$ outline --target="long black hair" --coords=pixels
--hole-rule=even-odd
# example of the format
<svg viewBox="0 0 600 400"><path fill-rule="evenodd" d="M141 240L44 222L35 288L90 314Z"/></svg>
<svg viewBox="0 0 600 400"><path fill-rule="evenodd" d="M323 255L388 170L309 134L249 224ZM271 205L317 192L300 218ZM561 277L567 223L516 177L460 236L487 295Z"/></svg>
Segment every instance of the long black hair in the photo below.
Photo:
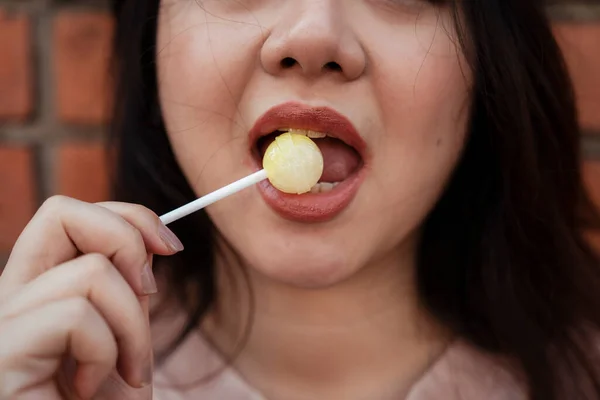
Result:
<svg viewBox="0 0 600 400"><path fill-rule="evenodd" d="M524 378L532 400L600 399L600 386L594 337L600 324L600 262L582 235L588 221L597 226L597 215L584 190L580 169L579 132L573 90L565 64L554 37L541 0L471 0L448 2L453 11L459 41L474 75L469 134L465 151L443 196L425 221L417 266L418 287L421 300L437 318L478 348L505 356L514 361L514 374ZM146 205L160 215L196 197L174 158L161 116L158 99L155 49L160 0L113 0L116 23L114 72L116 93L111 143L115 158L115 197L119 200ZM168 260L157 260L157 272L166 278L170 292L188 309L188 322L170 351L197 327L215 299L214 265L215 231L206 213L199 212L172 225L173 229L187 246L186 251Z"/></svg>

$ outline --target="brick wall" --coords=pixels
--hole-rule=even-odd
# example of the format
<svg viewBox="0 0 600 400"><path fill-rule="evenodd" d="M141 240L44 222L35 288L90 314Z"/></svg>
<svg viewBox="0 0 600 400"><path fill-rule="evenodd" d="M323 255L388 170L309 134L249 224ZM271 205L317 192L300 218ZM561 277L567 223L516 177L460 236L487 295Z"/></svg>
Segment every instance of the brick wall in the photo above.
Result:
<svg viewBox="0 0 600 400"><path fill-rule="evenodd" d="M53 194L63 194L89 201L107 200L108 184L103 147L103 142L109 107L109 95L104 73L110 53L112 22L103 3L96 1L0 0L0 268L3 264L17 236L42 201Z"/></svg>
<svg viewBox="0 0 600 400"><path fill-rule="evenodd" d="M90 201L106 200L108 184L103 153L103 144L109 99L104 73L109 55L112 23L101 1L37 0L0 0L0 266L4 265L4 260L18 234L43 200L53 194L59 193ZM549 13L555 21L557 35L565 50L576 85L585 135L582 142L588 160L584 168L593 197L600 203L600 1L584 1L549 6Z"/></svg>

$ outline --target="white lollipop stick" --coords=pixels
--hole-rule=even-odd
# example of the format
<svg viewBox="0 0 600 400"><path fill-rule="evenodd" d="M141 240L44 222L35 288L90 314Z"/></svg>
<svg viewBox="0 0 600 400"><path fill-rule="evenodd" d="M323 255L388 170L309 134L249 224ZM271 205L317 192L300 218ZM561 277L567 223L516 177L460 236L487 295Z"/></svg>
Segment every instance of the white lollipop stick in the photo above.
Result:
<svg viewBox="0 0 600 400"><path fill-rule="evenodd" d="M172 211L161 216L160 219L165 225L169 224L190 214L200 210L218 201L249 187L267 178L267 172L263 169L232 183L202 197Z"/></svg>

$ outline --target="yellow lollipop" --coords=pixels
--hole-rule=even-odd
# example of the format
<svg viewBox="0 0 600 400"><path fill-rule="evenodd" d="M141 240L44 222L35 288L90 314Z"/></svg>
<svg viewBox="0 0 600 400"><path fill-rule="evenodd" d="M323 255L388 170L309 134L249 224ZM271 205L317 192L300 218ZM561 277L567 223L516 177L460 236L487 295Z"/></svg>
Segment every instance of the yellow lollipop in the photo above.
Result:
<svg viewBox="0 0 600 400"><path fill-rule="evenodd" d="M197 199L159 217L164 224L169 224L203 208L238 192L265 179L269 179L272 185L279 190L286 193L299 194L309 192L321 177L323 170L323 157L317 145L305 135L288 132L278 136L275 140L267 149L263 159L263 169L236 181Z"/></svg>
<svg viewBox="0 0 600 400"><path fill-rule="evenodd" d="M268 179L275 188L285 193L296 194L308 193L314 185L317 184L323 172L323 156L317 145L307 136L300 134L287 132L278 136L268 147L263 158L263 167L267 174Z"/></svg>

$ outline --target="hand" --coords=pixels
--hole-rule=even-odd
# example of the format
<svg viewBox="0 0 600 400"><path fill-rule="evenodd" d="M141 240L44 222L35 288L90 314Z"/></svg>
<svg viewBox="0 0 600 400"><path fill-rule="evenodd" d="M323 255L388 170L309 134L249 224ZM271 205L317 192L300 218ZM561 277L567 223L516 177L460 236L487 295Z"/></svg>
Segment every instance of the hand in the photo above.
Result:
<svg viewBox="0 0 600 400"><path fill-rule="evenodd" d="M152 375L152 355L148 316L148 295L157 292L151 269L152 254L173 255L183 247L174 234L165 227L154 213L142 206L120 203L90 204L57 195L45 202L19 237L0 280L0 399L32 399L59 400L73 397L90 399L97 395L99 390L112 392L110 398L114 400L134 398L127 392L150 384ZM69 364L75 365L71 374L65 373Z"/></svg>

